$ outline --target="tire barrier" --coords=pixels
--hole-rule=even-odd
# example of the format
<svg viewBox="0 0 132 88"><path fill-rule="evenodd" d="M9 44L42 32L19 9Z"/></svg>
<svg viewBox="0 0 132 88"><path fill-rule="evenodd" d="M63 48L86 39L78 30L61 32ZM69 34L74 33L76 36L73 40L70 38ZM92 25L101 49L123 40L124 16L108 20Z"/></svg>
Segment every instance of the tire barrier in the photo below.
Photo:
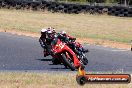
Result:
<svg viewBox="0 0 132 88"><path fill-rule="evenodd" d="M112 6L114 7L109 7L108 10L108 15L110 15L122 17L132 17L132 8L130 7L126 7L116 6Z"/></svg>
<svg viewBox="0 0 132 88"><path fill-rule="evenodd" d="M71 14L77 14L81 13L90 14L106 14L114 16L125 17L132 17L132 7L128 7L116 6L101 6L93 5L95 6L87 5L76 4L64 3L57 2L46 0L0 0L0 8L13 9L17 9L15 10L21 9L26 10L43 11L47 10L53 12L53 13L57 12Z"/></svg>

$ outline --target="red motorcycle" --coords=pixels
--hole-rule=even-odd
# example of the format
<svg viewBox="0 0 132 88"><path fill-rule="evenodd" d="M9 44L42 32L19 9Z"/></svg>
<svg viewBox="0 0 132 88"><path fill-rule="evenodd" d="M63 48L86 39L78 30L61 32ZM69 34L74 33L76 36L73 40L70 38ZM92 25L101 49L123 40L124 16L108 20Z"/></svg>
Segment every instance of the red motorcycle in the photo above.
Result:
<svg viewBox="0 0 132 88"><path fill-rule="evenodd" d="M52 53L51 55L52 57L57 59L57 61L59 61L64 64L65 67L69 67L72 71L79 67L81 64L75 53L64 43L59 40L61 39L57 39L56 42L52 48L53 55Z"/></svg>

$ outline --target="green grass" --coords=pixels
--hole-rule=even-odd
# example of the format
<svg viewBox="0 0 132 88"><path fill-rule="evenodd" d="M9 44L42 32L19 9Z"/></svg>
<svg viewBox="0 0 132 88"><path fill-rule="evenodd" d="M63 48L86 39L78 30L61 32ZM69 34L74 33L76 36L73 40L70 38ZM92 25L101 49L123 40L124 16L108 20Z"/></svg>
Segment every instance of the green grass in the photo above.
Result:
<svg viewBox="0 0 132 88"><path fill-rule="evenodd" d="M41 29L42 28L49 27L51 26L56 28L58 30L56 31L64 30L70 34L78 38L89 38L102 39L116 41L121 42L125 42L129 43L132 38L132 18L118 17L109 16L105 15L98 15L80 14L71 14L53 13L48 12L32 11L20 10L16 10L0 9L0 29L15 30L31 32L39 33Z"/></svg>

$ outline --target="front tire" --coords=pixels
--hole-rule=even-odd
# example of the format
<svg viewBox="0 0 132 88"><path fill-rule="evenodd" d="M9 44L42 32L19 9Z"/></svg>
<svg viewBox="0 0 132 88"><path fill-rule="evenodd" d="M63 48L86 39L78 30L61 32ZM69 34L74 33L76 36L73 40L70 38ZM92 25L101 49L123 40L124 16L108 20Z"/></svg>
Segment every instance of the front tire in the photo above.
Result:
<svg viewBox="0 0 132 88"><path fill-rule="evenodd" d="M82 60L83 64L86 65L88 64L88 59L85 57L83 57Z"/></svg>
<svg viewBox="0 0 132 88"><path fill-rule="evenodd" d="M70 59L68 61L68 57L67 59L65 54L62 54L62 59L65 65L66 65L73 71L76 69L74 65L75 64L73 64L69 61Z"/></svg>
<svg viewBox="0 0 132 88"><path fill-rule="evenodd" d="M61 64L61 63L58 59L54 58L52 58L52 63L55 65Z"/></svg>

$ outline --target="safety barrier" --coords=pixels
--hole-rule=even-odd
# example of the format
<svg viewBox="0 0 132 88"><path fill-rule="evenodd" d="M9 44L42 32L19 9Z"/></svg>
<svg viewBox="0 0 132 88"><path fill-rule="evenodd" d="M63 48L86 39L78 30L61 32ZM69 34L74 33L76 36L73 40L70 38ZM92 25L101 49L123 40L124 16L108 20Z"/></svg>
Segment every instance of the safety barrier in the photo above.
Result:
<svg viewBox="0 0 132 88"><path fill-rule="evenodd" d="M70 13L75 14L83 13L94 14L106 14L115 16L126 17L132 17L132 9L131 7L115 6L107 6L91 5L87 5L77 4L63 3L46 0L0 0L0 8L5 8L9 9L13 8L18 10L19 9L25 9L36 10L43 11L47 10L53 12L53 13L56 12L65 13L72 14Z"/></svg>
<svg viewBox="0 0 132 88"><path fill-rule="evenodd" d="M132 8L130 7L125 7L113 6L114 7L109 7L108 10L108 14L110 15L124 17L132 17Z"/></svg>

